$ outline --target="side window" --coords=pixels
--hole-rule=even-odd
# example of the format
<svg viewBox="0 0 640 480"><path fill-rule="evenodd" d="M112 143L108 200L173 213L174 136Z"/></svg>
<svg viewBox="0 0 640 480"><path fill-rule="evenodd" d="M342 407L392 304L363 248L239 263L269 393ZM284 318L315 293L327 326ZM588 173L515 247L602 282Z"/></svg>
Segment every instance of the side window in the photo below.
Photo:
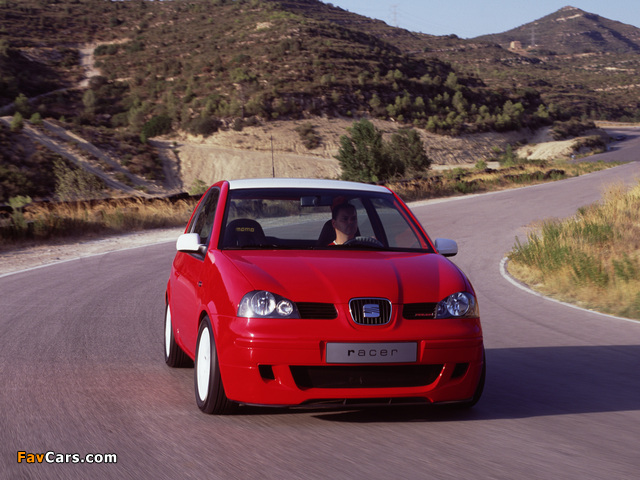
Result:
<svg viewBox="0 0 640 480"><path fill-rule="evenodd" d="M202 244L207 245L211 235L213 225L219 196L219 189L215 188L209 190L207 196L200 204L189 230L190 233L198 233Z"/></svg>
<svg viewBox="0 0 640 480"><path fill-rule="evenodd" d="M410 249L421 248L429 248L424 240L421 240L416 231L412 228L407 219L398 208L387 200L381 200L375 199L373 202L377 214L382 224L390 248L406 248Z"/></svg>

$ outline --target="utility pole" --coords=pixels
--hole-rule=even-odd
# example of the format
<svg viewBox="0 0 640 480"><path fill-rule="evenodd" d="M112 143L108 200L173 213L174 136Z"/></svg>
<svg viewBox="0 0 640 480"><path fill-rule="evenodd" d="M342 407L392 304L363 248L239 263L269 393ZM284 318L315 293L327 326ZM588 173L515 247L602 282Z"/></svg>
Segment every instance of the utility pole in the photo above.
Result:
<svg viewBox="0 0 640 480"><path fill-rule="evenodd" d="M272 162L272 178L275 178L275 168L274 157L273 140L273 136L271 134L271 144Z"/></svg>
<svg viewBox="0 0 640 480"><path fill-rule="evenodd" d="M531 29L531 47L535 47L536 43L535 42L535 24L532 24Z"/></svg>

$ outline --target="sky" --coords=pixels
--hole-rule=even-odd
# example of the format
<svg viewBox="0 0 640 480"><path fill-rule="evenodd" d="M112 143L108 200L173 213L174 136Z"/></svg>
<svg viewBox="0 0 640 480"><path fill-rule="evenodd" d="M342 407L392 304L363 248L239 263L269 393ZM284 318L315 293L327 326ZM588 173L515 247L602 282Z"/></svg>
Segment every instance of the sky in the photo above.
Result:
<svg viewBox="0 0 640 480"><path fill-rule="evenodd" d="M381 20L392 26L404 28L411 31L435 35L445 35L454 34L461 38L472 38L477 36L504 32L536 20L567 6L572 6L591 13L640 28L640 6L636 0L458 0L323 0L321 1L367 17Z"/></svg>

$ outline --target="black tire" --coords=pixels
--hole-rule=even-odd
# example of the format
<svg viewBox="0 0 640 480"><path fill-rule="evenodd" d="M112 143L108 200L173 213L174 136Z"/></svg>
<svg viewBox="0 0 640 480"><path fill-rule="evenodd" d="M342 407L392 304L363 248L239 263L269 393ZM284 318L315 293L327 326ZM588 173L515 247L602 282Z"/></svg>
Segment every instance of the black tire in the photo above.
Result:
<svg viewBox="0 0 640 480"><path fill-rule="evenodd" d="M238 405L229 400L225 393L220 372L215 342L211 325L209 318L205 317L202 321L199 329L196 346L196 351L194 365L194 378L196 402L198 406L204 413L221 415L233 413Z"/></svg>
<svg viewBox="0 0 640 480"><path fill-rule="evenodd" d="M164 334L164 349L165 361L168 366L174 368L185 368L193 366L193 362L177 343L176 343L173 332L171 311L167 302L165 311Z"/></svg>

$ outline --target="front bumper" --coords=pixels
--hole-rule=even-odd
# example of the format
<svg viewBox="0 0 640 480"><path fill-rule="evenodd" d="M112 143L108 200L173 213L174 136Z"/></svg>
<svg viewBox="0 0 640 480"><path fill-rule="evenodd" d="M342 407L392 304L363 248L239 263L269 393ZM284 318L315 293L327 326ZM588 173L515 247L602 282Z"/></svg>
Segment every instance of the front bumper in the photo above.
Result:
<svg viewBox="0 0 640 480"><path fill-rule="evenodd" d="M411 403L437 403L467 401L473 397L481 375L483 363L483 342L479 319L411 321L392 327L373 328L369 327L341 328L338 322L315 321L307 322L226 318L219 320L230 328L221 328L217 342L221 374L226 394L229 399L244 404L267 405L296 405L346 403L394 403L400 401ZM415 342L417 347L416 362L396 363L326 363L327 344L331 342L354 342L378 345L393 342Z"/></svg>

